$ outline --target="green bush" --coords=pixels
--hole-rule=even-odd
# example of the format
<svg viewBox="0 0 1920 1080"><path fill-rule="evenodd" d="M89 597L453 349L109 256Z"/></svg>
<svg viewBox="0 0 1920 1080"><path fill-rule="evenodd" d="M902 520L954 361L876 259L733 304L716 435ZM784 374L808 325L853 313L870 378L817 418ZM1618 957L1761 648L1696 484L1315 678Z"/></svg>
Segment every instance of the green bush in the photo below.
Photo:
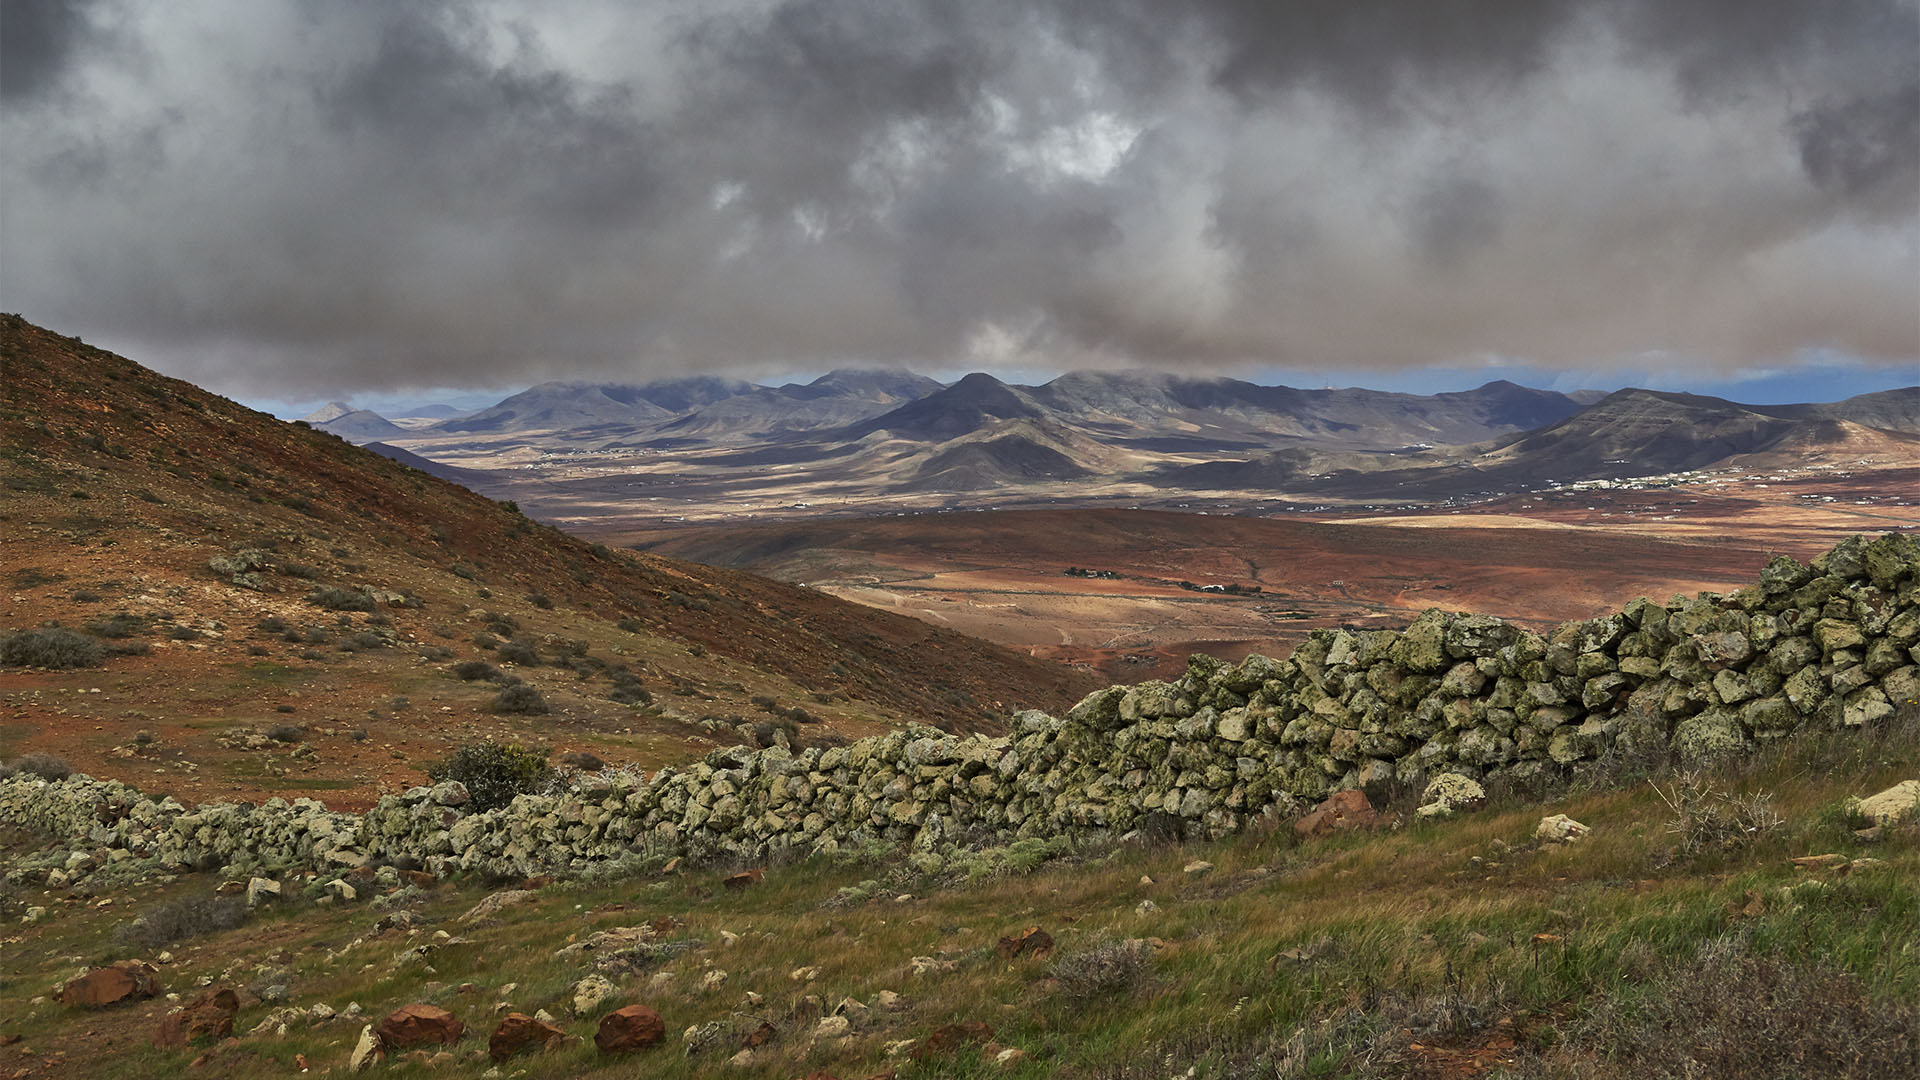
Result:
<svg viewBox="0 0 1920 1080"><path fill-rule="evenodd" d="M472 742L461 746L449 758L428 765L426 771L431 782L458 781L466 787L470 798L469 809L478 812L506 806L518 795L536 793L544 789L553 777L553 770L544 757L519 745L488 742Z"/></svg>
<svg viewBox="0 0 1920 1080"><path fill-rule="evenodd" d="M59 627L13 631L0 637L0 666L67 669L96 666L104 660L105 650L99 641L77 632Z"/></svg>

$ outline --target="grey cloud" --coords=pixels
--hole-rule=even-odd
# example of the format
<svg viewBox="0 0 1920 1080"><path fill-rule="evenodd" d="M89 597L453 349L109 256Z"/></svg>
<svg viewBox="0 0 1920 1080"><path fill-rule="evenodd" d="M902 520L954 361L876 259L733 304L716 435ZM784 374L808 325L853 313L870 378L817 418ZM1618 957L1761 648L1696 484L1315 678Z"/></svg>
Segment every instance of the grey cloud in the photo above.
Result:
<svg viewBox="0 0 1920 1080"><path fill-rule="evenodd" d="M1584 369L1659 350L1730 366L1826 347L1909 364L1920 351L1913 318L1920 89L1915 0L1411 0L1404 4L1009 0L717 0L697 5L455 0L402 4L267 0L218 11L185 0L165 8L31 6L52 64L15 70L15 3L6 8L9 107L0 114L1 305L234 391L326 394L728 368L745 373L866 361L940 366L1090 364L1400 366L1499 355ZM126 39L148 62L117 65L97 44L100 32Z"/></svg>
<svg viewBox="0 0 1920 1080"><path fill-rule="evenodd" d="M1795 115L1793 125L1803 164L1813 181L1850 197L1884 192L1894 212L1911 211L1920 186L1920 79L1881 94L1822 104Z"/></svg>

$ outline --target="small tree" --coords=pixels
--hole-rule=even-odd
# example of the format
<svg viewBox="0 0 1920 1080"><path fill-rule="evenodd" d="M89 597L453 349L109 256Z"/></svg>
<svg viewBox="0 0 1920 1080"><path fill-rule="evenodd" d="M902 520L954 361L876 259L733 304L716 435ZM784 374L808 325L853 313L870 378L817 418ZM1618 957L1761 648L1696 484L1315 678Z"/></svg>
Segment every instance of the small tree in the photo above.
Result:
<svg viewBox="0 0 1920 1080"><path fill-rule="evenodd" d="M543 756L516 744L501 744L490 742L472 742L461 746L447 759L427 765L427 776L435 783L452 780L461 782L469 792L469 808L477 812L507 806L517 795L535 793L543 789L552 778L554 772Z"/></svg>

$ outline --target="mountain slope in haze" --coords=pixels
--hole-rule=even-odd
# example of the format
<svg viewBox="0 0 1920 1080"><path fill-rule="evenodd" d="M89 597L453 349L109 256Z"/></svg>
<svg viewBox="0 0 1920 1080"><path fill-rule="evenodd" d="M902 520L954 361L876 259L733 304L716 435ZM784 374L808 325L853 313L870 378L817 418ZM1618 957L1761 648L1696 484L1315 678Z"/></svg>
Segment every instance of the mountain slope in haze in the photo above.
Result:
<svg viewBox="0 0 1920 1080"><path fill-rule="evenodd" d="M742 440L775 441L853 424L943 389L941 383L903 370L835 370L809 383L769 387L759 386L699 407L608 447L711 444Z"/></svg>
<svg viewBox="0 0 1920 1080"><path fill-rule="evenodd" d="M1771 455L1775 464L1816 462L1846 456L1862 437L1878 451L1920 459L1920 443L1903 430L1920 421L1920 395L1874 394L1866 400L1799 406L1750 406L1708 396L1627 388L1559 423L1479 447L1460 448L1454 460L1421 467L1327 477L1318 490L1365 496L1405 494L1432 497L1492 490L1517 490L1557 483L1650 476L1735 466ZM1857 412L1895 427L1874 429L1835 418ZM1903 398L1915 407L1908 413L1900 409Z"/></svg>
<svg viewBox="0 0 1920 1080"><path fill-rule="evenodd" d="M670 419L684 412L757 389L751 383L712 376L693 376L636 384L563 382L543 382L478 412L436 424L435 431L478 433L555 430L562 431L602 427L623 431L639 425Z"/></svg>
<svg viewBox="0 0 1920 1080"><path fill-rule="evenodd" d="M1064 708L1091 687L1092 676L946 631L742 573L590 545L461 488L323 432L280 421L12 316L0 317L0 359L7 373L0 408L0 449L9 465L0 498L0 567L15 589L5 628L116 626L151 652L114 658L92 677L113 702L137 701L145 719L78 728L50 712L8 730L15 751L46 749L97 775L152 774L154 762L119 755L136 722L182 758L175 790L186 795L262 791L261 755L217 741L281 723L302 724L317 749L312 780L349 801L420 781L418 766L472 736L571 745L650 768L703 753L710 733L781 722L801 739L863 734L911 719L955 727L993 726L997 700ZM551 713L495 715L490 706L507 676L535 686ZM469 682L449 674L458 660L495 673ZM524 645L516 657L494 647L503 639ZM371 742L346 738L356 726L372 733Z"/></svg>
<svg viewBox="0 0 1920 1080"><path fill-rule="evenodd" d="M352 405L338 401L334 401L326 404L312 413L300 418L307 423L316 425L323 424L356 411Z"/></svg>

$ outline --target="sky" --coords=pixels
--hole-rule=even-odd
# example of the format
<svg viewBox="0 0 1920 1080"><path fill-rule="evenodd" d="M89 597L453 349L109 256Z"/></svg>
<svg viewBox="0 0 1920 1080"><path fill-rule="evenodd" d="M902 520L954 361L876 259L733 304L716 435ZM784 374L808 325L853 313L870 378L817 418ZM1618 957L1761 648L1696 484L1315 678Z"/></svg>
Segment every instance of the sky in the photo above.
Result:
<svg viewBox="0 0 1920 1080"><path fill-rule="evenodd" d="M1501 377L1559 389L1652 385L1755 400L1821 400L1920 380L1920 0L1291 0L874 0L414 0L0 0L0 307L244 400L264 402L479 400L550 378L634 381L704 371L766 380L854 365L902 366L937 375L989 369L1017 381L1074 368L1140 367L1302 384L1450 390Z"/></svg>

